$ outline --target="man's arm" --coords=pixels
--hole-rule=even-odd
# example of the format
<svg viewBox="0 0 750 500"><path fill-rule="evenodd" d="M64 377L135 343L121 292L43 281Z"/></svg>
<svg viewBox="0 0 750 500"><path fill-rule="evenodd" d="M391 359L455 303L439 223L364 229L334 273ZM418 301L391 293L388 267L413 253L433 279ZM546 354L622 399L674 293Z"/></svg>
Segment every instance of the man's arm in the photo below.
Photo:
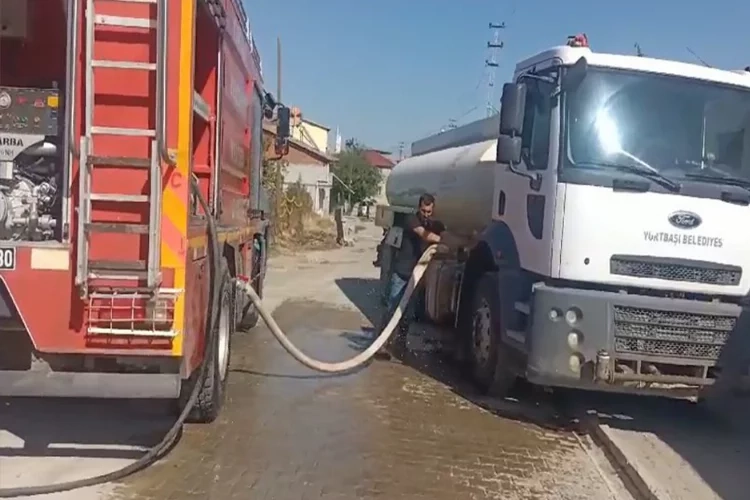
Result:
<svg viewBox="0 0 750 500"><path fill-rule="evenodd" d="M441 238L439 235L433 232L429 231L422 226L419 220L415 215L409 218L407 225L408 229L413 231L415 233L424 241L431 244L435 244L440 242Z"/></svg>

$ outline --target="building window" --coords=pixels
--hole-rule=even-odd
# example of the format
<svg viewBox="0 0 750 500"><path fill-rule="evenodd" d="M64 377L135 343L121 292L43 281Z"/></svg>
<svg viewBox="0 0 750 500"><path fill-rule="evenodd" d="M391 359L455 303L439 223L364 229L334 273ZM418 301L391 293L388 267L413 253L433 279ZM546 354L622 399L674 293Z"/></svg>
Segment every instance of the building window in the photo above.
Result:
<svg viewBox="0 0 750 500"><path fill-rule="evenodd" d="M326 211L326 190L323 188L319 188L318 191L318 197L319 205L318 210L325 213Z"/></svg>

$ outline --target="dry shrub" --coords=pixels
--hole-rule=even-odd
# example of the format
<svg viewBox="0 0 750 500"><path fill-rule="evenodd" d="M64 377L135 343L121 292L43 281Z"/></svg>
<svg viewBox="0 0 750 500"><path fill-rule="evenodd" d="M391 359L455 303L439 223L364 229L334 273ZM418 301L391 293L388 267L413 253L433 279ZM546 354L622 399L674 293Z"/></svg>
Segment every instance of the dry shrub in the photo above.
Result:
<svg viewBox="0 0 750 500"><path fill-rule="evenodd" d="M279 219L279 227L282 232L290 232L297 237L301 236L304 232L304 222L313 212L313 207L312 198L303 185L299 181L287 188L282 199L281 212Z"/></svg>
<svg viewBox="0 0 750 500"><path fill-rule="evenodd" d="M295 250L305 250L330 249L336 247L335 223L329 218L320 216L314 213L312 198L302 184L298 182L289 186L281 197L277 221L276 242L280 249Z"/></svg>

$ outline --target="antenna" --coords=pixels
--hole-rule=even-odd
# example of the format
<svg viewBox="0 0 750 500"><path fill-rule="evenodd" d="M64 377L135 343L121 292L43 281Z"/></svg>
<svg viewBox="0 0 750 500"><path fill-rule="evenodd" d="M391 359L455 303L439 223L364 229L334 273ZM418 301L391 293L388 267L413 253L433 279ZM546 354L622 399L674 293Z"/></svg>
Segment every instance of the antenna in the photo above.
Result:
<svg viewBox="0 0 750 500"><path fill-rule="evenodd" d="M711 66L696 53L689 47L686 47L686 50L705 66L711 68Z"/></svg>
<svg viewBox="0 0 750 500"><path fill-rule="evenodd" d="M485 61L485 65L488 69L487 82L488 91L486 107L487 117L492 116L496 112L494 104L494 92L496 69L498 66L497 57L500 49L504 48L504 44L500 39L500 31L506 27L504 22L498 24L490 22L489 29L493 31L493 40L487 43L488 53L488 57Z"/></svg>

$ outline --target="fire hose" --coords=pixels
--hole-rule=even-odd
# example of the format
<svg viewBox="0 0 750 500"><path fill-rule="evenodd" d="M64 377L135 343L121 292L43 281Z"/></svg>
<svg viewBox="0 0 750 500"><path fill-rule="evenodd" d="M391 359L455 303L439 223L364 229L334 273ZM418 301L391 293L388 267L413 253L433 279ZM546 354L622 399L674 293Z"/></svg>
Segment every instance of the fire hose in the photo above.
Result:
<svg viewBox="0 0 750 500"><path fill-rule="evenodd" d="M407 287L393 315L377 337L368 348L351 358L340 362L324 362L311 358L293 344L279 326L271 314L263 305L261 299L249 282L241 282L241 288L250 298L274 337L289 354L303 365L313 370L328 373L339 373L351 371L367 363L387 342L395 330L413 294L416 287L423 277L429 263L437 249L437 245L431 245L421 256L408 282Z"/></svg>
<svg viewBox="0 0 750 500"><path fill-rule="evenodd" d="M203 379L206 375L207 360L211 359L215 350L221 283L219 279L222 262L222 254L219 243L215 219L210 214L210 208L199 187L197 180L191 175L191 189L206 215L209 244L210 270L210 307L208 313L206 329L206 351L200 366L196 384L179 416L162 440L134 462L120 469L98 476L54 484L0 489L0 498L13 498L52 494L119 481L153 464L165 455L177 441L183 426L197 400ZM292 343L269 312L264 306L260 297L249 282L238 281L239 288L247 294L275 338L288 353L303 365L313 370L326 373L340 373L349 372L368 363L387 342L395 330L418 284L422 280L428 265L437 250L437 245L430 245L421 256L408 282L407 287L393 315L377 337L367 349L349 359L338 362L323 362L310 357Z"/></svg>

